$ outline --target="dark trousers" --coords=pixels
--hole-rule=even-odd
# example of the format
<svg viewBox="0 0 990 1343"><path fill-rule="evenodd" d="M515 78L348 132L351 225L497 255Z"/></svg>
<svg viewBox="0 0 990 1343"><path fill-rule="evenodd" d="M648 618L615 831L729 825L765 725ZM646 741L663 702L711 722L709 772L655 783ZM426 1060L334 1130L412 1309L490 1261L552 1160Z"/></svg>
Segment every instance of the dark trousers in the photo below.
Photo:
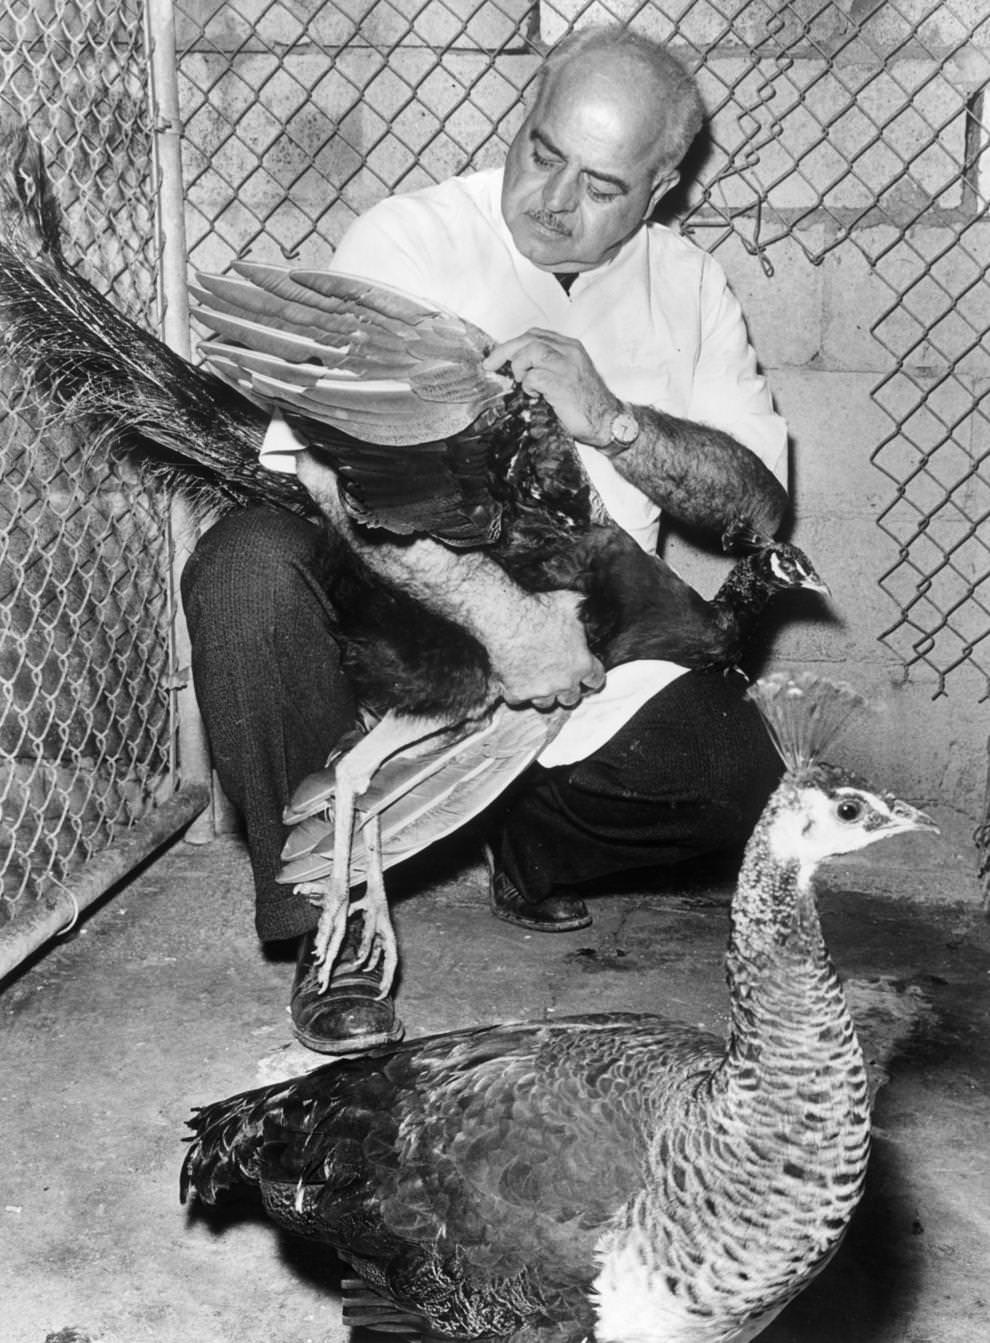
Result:
<svg viewBox="0 0 990 1343"><path fill-rule="evenodd" d="M503 812L499 848L502 866L531 899L544 899L555 885L573 885L642 868L666 868L704 856L741 851L783 769L754 707L743 698L747 682L739 673L688 672L647 702L602 748L576 764L548 769L534 766Z"/></svg>
<svg viewBox="0 0 990 1343"><path fill-rule="evenodd" d="M259 509L228 515L202 537L183 574L182 595L192 643L193 675L218 778L243 817L256 890L256 927L263 940L295 936L316 924L312 904L275 881L286 831L280 814L293 788L308 773L323 766L336 740L355 723L355 696L342 670L333 632L333 614L318 580L319 529L290 515ZM573 766L530 769L499 812L496 847L507 870L533 900L543 898L554 885L570 885L644 867L665 867L706 854L735 850L744 843L780 773L780 765L754 708L743 700L744 682L739 675L688 673L651 700L600 751Z"/></svg>
<svg viewBox="0 0 990 1343"><path fill-rule="evenodd" d="M332 611L317 579L320 530L305 520L264 508L229 514L202 536L184 571L180 587L191 640L194 684L218 779L243 818L256 892L256 929L263 940L294 937L316 925L317 913L308 899L275 882L286 832L281 813L293 789L307 774L323 767L335 741L355 724L355 701L332 634Z"/></svg>

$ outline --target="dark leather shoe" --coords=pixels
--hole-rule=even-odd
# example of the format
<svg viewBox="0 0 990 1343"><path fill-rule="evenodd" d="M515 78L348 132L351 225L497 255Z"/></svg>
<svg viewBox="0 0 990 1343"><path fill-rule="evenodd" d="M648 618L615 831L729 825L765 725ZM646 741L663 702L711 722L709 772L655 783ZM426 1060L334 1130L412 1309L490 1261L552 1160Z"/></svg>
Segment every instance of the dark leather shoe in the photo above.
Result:
<svg viewBox="0 0 990 1343"><path fill-rule="evenodd" d="M390 997L379 998L380 971L357 970L354 966L352 957L357 945L357 930L349 929L326 991L320 991L313 957L315 933L311 931L302 937L290 1002L293 1035L306 1047L317 1052L338 1055L359 1054L400 1039L404 1028L395 1016L394 1005Z"/></svg>
<svg viewBox="0 0 990 1343"><path fill-rule="evenodd" d="M514 882L495 863L493 855L488 851L490 908L497 918L529 930L552 933L568 932L589 926L593 922L584 900L562 889L541 901L528 901Z"/></svg>

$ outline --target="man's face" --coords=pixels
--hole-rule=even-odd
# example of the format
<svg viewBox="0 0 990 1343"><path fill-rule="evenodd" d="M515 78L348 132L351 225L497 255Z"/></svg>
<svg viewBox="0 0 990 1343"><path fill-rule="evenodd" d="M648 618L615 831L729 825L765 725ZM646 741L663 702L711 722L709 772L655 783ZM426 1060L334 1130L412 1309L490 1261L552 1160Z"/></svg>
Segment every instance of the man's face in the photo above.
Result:
<svg viewBox="0 0 990 1343"><path fill-rule="evenodd" d="M608 260L641 225L657 201L677 180L676 170L658 171L651 124L633 85L614 68L603 72L563 70L544 88L511 145L506 161L501 210L519 251L539 268L552 271L586 271Z"/></svg>

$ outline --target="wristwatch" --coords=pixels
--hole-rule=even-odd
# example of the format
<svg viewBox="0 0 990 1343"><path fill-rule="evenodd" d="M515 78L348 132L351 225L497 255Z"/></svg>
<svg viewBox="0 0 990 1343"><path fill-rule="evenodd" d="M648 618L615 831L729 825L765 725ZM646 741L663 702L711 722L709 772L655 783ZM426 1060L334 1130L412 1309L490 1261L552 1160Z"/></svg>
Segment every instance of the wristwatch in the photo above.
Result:
<svg viewBox="0 0 990 1343"><path fill-rule="evenodd" d="M610 427L610 441L600 449L606 456L615 456L629 448L639 436L641 426L635 415L627 404L621 402L619 411L614 415Z"/></svg>

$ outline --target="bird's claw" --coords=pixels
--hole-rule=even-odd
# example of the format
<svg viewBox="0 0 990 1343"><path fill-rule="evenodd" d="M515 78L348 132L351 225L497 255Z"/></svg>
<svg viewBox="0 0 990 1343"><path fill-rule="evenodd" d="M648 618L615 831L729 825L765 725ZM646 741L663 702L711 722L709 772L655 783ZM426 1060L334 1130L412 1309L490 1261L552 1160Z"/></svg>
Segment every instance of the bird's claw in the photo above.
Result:
<svg viewBox="0 0 990 1343"><path fill-rule="evenodd" d="M307 896L321 911L314 938L314 963L317 968L317 982L321 992L327 992L333 968L346 936L349 902L346 890L343 894L336 890L333 883L316 881L301 884L295 888L296 892Z"/></svg>
<svg viewBox="0 0 990 1343"><path fill-rule="evenodd" d="M377 996L380 1000L385 998L390 990L398 964L398 950L394 931L384 898L378 899L367 891L363 896L351 902L351 910L360 909L362 916L362 935L354 962L355 966L370 973L381 966L381 981Z"/></svg>
<svg viewBox="0 0 990 1343"><path fill-rule="evenodd" d="M348 962L348 968L369 973L381 967L381 981L377 996L381 1000L388 996L398 965L398 947L386 904L383 911L381 902L366 894L354 900L336 891L332 881L315 881L295 886L296 892L307 896L321 911L314 939L314 963L317 968L317 982L322 993L328 990L332 973L346 936L349 916L358 911L361 917L361 937L354 955Z"/></svg>

